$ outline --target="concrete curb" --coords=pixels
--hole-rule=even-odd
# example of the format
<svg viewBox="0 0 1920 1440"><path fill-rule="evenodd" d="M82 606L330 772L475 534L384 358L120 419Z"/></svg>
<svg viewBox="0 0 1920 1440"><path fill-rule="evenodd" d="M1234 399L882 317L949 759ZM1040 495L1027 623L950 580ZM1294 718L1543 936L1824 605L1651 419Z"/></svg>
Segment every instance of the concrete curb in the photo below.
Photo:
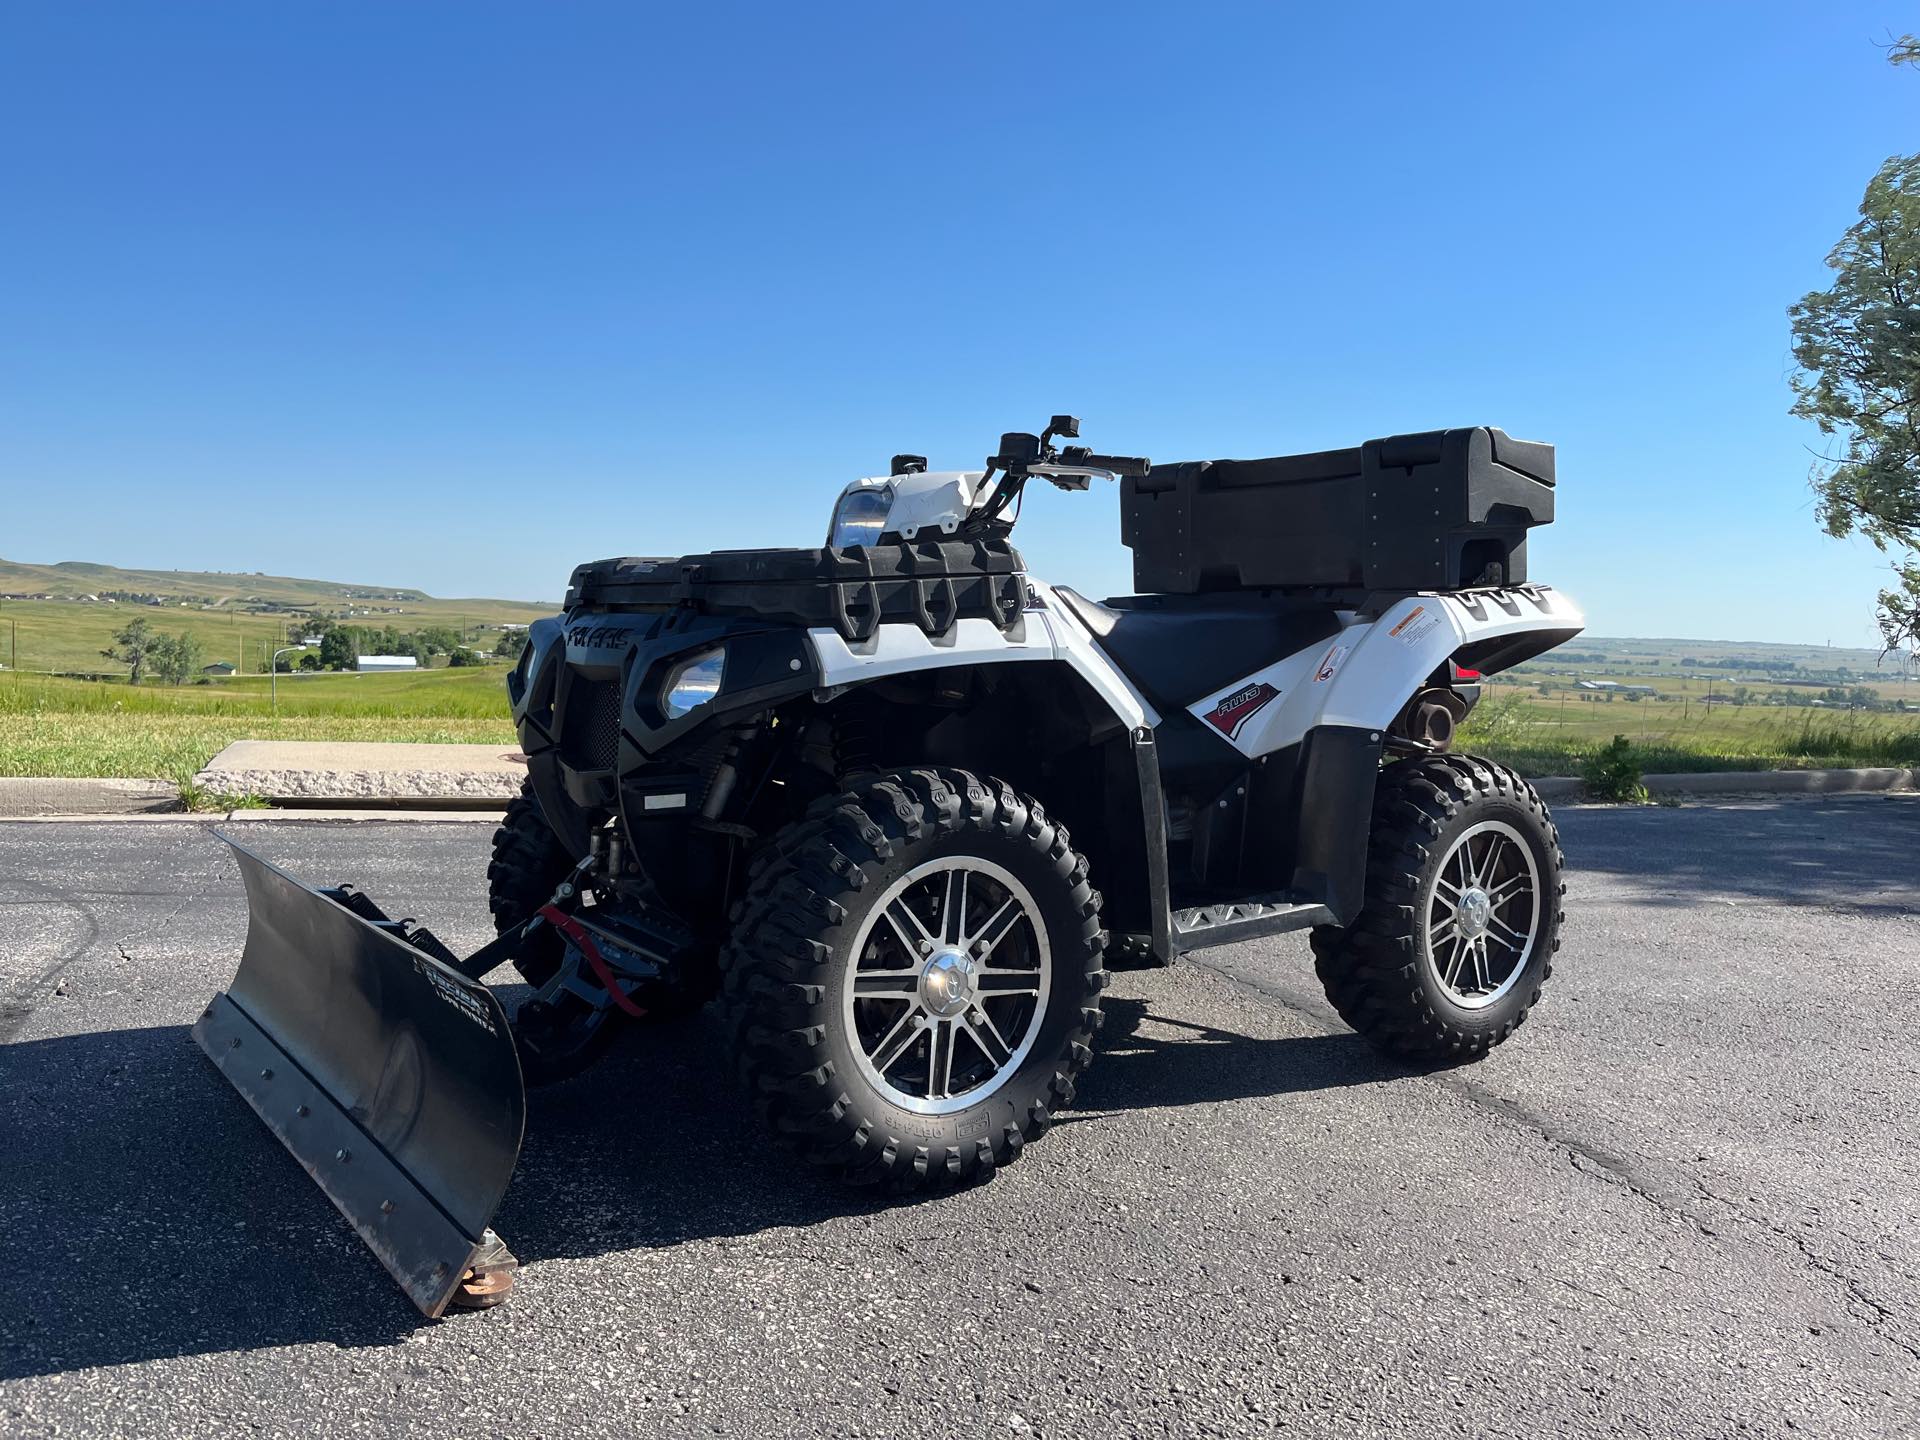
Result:
<svg viewBox="0 0 1920 1440"><path fill-rule="evenodd" d="M117 779L35 778L0 778L0 822L120 820L239 824L282 821L412 823L498 823L504 814L500 794L390 795L376 785L357 793L345 788L329 796L303 796L300 805L286 808L185 812L175 786L165 782ZM1920 790L1920 768L1880 768L1660 774L1645 776L1644 784L1654 797L1890 793ZM1577 777L1543 777L1531 781L1539 795L1550 802L1577 803L1587 799L1585 783Z"/></svg>
<svg viewBox="0 0 1920 1440"><path fill-rule="evenodd" d="M334 808L306 807L282 809L249 809L232 811L221 817L221 823L231 825L292 821L333 823L354 822L397 823L475 823L498 825L504 818L505 811L498 806L488 809L436 809L413 806L385 809L362 806L358 808Z"/></svg>
<svg viewBox="0 0 1920 1440"><path fill-rule="evenodd" d="M184 809L177 786L163 781L125 779L0 778L0 817L25 818L44 816L94 816L121 817L170 811L178 812Z"/></svg>
<svg viewBox="0 0 1920 1440"><path fill-rule="evenodd" d="M0 824L103 823L120 824L192 824L221 827L280 821L326 824L334 823L425 824L474 823L495 826L505 817L503 810L437 810L411 807L395 809L331 809L327 808L218 810L191 812L180 810L164 813L107 813L97 812L28 814L0 814Z"/></svg>
<svg viewBox="0 0 1920 1440"><path fill-rule="evenodd" d="M296 742L243 740L227 745L195 779L211 797L257 796L271 802L353 807L410 805L431 808L476 806L495 811L519 794L526 776L525 757L509 746L362 742Z"/></svg>
<svg viewBox="0 0 1920 1440"><path fill-rule="evenodd" d="M1704 772L1646 775L1643 782L1652 796L1807 795L1899 792L1920 789L1920 769L1889 767L1882 768ZM1547 777L1532 781L1537 792L1546 800L1579 801L1587 798L1585 782L1576 777Z"/></svg>

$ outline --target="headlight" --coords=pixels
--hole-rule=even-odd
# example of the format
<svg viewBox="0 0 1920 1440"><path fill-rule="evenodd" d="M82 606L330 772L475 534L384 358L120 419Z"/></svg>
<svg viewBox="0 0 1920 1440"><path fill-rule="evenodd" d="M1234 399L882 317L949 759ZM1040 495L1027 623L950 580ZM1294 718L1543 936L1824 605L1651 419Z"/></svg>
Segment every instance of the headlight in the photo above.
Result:
<svg viewBox="0 0 1920 1440"><path fill-rule="evenodd" d="M884 531L892 500L891 488L875 488L849 491L842 496L835 508L828 543L832 547L877 544Z"/></svg>
<svg viewBox="0 0 1920 1440"><path fill-rule="evenodd" d="M677 719L715 698L720 691L725 665L725 649L716 648L702 653L678 664L669 673L662 688L661 703L667 718Z"/></svg>

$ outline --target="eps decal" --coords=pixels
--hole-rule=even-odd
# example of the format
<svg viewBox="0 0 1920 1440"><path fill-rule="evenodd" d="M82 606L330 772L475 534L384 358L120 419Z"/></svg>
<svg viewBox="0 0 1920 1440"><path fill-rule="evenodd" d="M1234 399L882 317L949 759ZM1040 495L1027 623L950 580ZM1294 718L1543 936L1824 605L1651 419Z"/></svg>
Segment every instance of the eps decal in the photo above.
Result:
<svg viewBox="0 0 1920 1440"><path fill-rule="evenodd" d="M1202 717L1230 739L1236 739L1246 722L1281 693L1276 687L1266 682L1256 682L1242 687L1223 698Z"/></svg>

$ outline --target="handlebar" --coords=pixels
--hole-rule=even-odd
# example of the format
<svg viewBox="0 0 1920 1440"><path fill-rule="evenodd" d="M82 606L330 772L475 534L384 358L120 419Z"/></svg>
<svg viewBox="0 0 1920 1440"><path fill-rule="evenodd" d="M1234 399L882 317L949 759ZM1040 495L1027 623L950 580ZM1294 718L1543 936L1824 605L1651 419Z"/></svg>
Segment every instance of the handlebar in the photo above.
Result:
<svg viewBox="0 0 1920 1440"><path fill-rule="evenodd" d="M1137 478L1147 476L1152 466L1149 458L1097 454L1074 447L1069 447L1061 452L1062 463L1072 465L1083 465L1090 468L1109 471L1117 475Z"/></svg>
<svg viewBox="0 0 1920 1440"><path fill-rule="evenodd" d="M1014 521L1004 516L1019 498L1029 478L1041 476L1063 490L1086 490L1092 474L1136 478L1147 476L1152 464L1148 458L1099 454L1079 446L1052 447L1051 440L1056 435L1078 438L1079 420L1069 416L1054 416L1043 436L1014 431L1003 435L997 452L989 458L981 482L982 488L999 471L1001 478L983 496L977 495L963 528L963 534L1004 534Z"/></svg>

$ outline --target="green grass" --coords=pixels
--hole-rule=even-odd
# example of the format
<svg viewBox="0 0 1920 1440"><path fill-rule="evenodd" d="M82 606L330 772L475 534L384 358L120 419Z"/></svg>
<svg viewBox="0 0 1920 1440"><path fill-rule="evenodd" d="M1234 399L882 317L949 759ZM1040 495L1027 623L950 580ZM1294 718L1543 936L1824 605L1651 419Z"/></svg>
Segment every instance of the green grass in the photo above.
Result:
<svg viewBox="0 0 1920 1440"><path fill-rule="evenodd" d="M266 676L202 686L169 687L16 675L0 676L0 776L157 778L183 785L229 742L239 739L346 740L514 744L501 667L385 675L280 676L278 717L271 710Z"/></svg>
<svg viewBox="0 0 1920 1440"><path fill-rule="evenodd" d="M237 739L285 739L513 743L501 666L382 675L317 674L279 677L279 717L270 709L268 677L256 676L177 688L11 674L0 676L0 776L153 777L183 784L226 744ZM1840 766L1920 765L1920 716L1655 701L1592 702L1540 696L1530 687L1496 683L1463 728L1457 747L1504 761L1529 775L1573 775L1617 734L1625 736L1643 773Z"/></svg>
<svg viewBox="0 0 1920 1440"><path fill-rule="evenodd" d="M1716 706L1664 701L1582 701L1569 697L1540 698L1529 688L1495 684L1462 729L1455 747L1502 761L1531 776L1574 774L1618 734L1626 737L1643 774L1725 770L1920 765L1920 716L1860 713L1759 706Z"/></svg>

